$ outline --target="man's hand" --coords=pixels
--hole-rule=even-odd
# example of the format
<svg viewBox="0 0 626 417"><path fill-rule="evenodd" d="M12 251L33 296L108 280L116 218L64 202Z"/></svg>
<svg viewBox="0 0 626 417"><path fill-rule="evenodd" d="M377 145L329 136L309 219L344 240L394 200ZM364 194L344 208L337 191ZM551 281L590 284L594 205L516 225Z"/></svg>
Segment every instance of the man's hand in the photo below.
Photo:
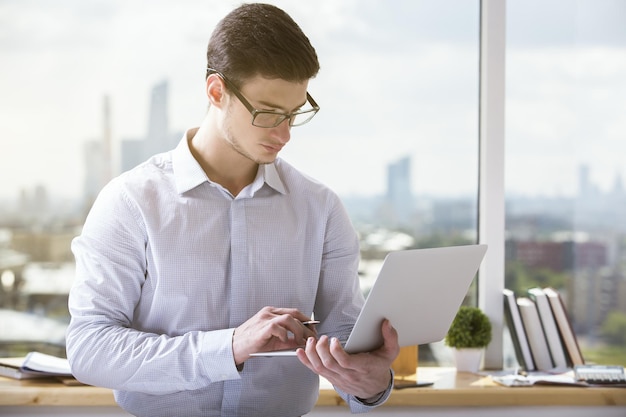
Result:
<svg viewBox="0 0 626 417"><path fill-rule="evenodd" d="M251 353L293 348L304 345L308 337L314 339L317 335L314 327L305 326L300 322L311 319L296 309L290 308L283 308L265 307L234 330L232 346L235 361L238 366L249 358Z"/></svg>
<svg viewBox="0 0 626 417"><path fill-rule="evenodd" d="M339 341L335 338L330 339L326 336L321 336L318 341L313 338L307 339L306 347L297 351L297 355L301 362L314 372L325 378L335 386L345 392L364 399L372 397L384 391L389 385L391 376L389 370L392 363L399 353L398 337L397 333L388 320L384 320L382 327L382 332L384 343L382 347L372 352L355 354L349 354L345 352Z"/></svg>

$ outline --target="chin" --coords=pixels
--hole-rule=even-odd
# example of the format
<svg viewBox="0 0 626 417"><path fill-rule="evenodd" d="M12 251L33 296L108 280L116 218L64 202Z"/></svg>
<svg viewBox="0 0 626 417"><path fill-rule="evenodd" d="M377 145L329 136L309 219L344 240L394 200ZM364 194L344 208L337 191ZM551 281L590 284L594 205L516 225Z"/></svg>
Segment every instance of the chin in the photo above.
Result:
<svg viewBox="0 0 626 417"><path fill-rule="evenodd" d="M261 165L271 164L275 161L278 156L277 154L272 154L274 155L269 155L259 156L256 158L256 162Z"/></svg>

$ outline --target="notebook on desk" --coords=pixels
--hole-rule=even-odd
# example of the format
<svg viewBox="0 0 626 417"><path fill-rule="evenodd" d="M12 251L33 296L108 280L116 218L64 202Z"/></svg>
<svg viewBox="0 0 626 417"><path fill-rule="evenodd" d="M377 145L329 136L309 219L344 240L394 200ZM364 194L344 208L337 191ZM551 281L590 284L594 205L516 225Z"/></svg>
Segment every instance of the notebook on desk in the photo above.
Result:
<svg viewBox="0 0 626 417"><path fill-rule="evenodd" d="M444 338L463 300L487 250L487 245L466 245L449 247L395 251L388 254L344 347L347 352L352 353L372 351L381 346L383 342L381 331L382 322L387 317L398 333L400 347L437 342ZM279 351L254 353L253 356L295 356L295 349Z"/></svg>

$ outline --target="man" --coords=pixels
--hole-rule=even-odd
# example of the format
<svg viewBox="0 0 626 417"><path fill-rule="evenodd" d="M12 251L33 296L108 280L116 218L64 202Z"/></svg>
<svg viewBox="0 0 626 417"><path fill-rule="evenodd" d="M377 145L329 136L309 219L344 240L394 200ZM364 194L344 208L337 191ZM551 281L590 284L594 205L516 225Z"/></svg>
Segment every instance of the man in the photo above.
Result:
<svg viewBox="0 0 626 417"><path fill-rule="evenodd" d="M348 355L337 340L346 338L363 304L357 273L359 253L357 236L338 197L324 186L300 173L276 155L290 139L291 127L310 121L319 108L306 88L319 69L316 53L296 23L283 11L270 5L250 4L235 9L216 26L207 50L206 92L210 106L199 128L189 129L175 150L155 157L108 183L99 196L72 247L77 261L77 278L68 301L72 318L67 333L67 351L74 375L85 383L113 388L117 402L130 413L141 416L296 416L310 412L318 397L318 374L328 379L355 412L366 411L386 401L393 383L390 365L399 352L396 332L386 321L381 328L385 345L373 352ZM250 357L251 353L299 347L296 358ZM304 324L312 315L321 322L316 330Z"/></svg>

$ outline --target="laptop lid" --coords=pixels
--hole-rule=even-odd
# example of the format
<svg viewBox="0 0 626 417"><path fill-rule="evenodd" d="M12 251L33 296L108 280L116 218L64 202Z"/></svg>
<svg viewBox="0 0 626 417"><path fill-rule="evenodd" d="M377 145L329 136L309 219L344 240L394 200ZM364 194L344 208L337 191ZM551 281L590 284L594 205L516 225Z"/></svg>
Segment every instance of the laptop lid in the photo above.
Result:
<svg viewBox="0 0 626 417"><path fill-rule="evenodd" d="M437 342L444 338L473 280L487 249L487 245L467 245L461 246L407 250L392 252L388 254L351 333L345 345L345 350L350 353L364 352L374 350L381 346L383 342L381 331L382 322L387 317L398 333L400 347Z"/></svg>
<svg viewBox="0 0 626 417"><path fill-rule="evenodd" d="M391 252L386 256L378 276L370 291L353 329L344 347L347 352L352 353L372 351L381 346L383 342L381 331L382 322L387 317L398 333L400 347L437 342L444 338L469 288L487 250L487 245L466 245L448 247L406 250ZM295 349L256 353L251 356L295 356Z"/></svg>

